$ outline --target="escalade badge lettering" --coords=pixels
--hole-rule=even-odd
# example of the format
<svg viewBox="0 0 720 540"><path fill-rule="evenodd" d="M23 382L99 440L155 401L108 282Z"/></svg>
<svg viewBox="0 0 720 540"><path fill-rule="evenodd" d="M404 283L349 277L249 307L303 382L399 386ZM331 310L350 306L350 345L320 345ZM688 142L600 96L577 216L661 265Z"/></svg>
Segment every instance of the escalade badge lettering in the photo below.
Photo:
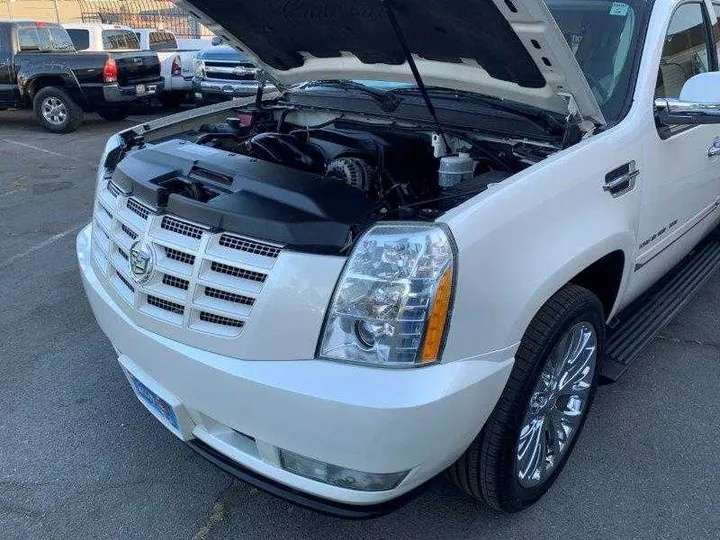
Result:
<svg viewBox="0 0 720 540"><path fill-rule="evenodd" d="M147 243L143 241L137 241L130 247L129 258L129 265L133 280L139 284L147 283L153 275L155 263L155 256L152 247Z"/></svg>

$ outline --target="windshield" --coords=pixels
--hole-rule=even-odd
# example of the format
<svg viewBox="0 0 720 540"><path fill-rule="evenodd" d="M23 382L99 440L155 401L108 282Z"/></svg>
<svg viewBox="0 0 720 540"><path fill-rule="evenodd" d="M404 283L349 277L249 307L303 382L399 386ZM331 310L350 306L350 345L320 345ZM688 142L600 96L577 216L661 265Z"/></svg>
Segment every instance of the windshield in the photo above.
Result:
<svg viewBox="0 0 720 540"><path fill-rule="evenodd" d="M625 111L628 95L632 91L634 79L634 61L641 44L641 32L646 13L649 9L647 2L640 0L624 2L616 2L604 0L545 0L577 59L606 118L611 123L620 120Z"/></svg>

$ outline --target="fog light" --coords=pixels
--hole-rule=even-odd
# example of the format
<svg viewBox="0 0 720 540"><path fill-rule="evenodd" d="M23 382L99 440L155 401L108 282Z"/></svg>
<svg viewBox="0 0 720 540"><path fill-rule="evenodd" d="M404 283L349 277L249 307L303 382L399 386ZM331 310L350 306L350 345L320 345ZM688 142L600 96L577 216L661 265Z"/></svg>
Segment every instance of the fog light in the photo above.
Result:
<svg viewBox="0 0 720 540"><path fill-rule="evenodd" d="M281 463L284 469L300 476L338 487L359 491L386 491L396 488L410 471L405 471L397 473L384 473L374 474L340 467L302 456L289 451L280 449Z"/></svg>

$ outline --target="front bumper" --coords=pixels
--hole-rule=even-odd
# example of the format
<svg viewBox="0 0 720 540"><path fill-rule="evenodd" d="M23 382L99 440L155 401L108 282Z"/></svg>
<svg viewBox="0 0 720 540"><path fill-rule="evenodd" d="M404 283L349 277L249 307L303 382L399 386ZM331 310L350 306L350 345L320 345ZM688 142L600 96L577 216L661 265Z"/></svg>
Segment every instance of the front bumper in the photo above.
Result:
<svg viewBox="0 0 720 540"><path fill-rule="evenodd" d="M114 103L119 102L130 102L138 99L156 96L163 92L165 85L164 80L156 80L141 85L121 86L117 84L109 84L103 85L103 96L105 101ZM142 86L146 89L144 93L138 93L138 86Z"/></svg>
<svg viewBox="0 0 720 540"><path fill-rule="evenodd" d="M413 370L387 370L308 359L292 361L244 361L211 353L167 339L135 325L103 288L90 262L90 225L77 236L77 253L85 290L100 327L120 353L124 371L138 377L154 391L179 407L182 432L177 434L212 461L245 480L294 502L346 517L378 514L378 506L406 495L453 463L476 437L496 403L512 368L512 358L502 361L467 360ZM387 473L409 470L408 476L392 491L362 492L328 485L287 472L281 466L277 449L283 449L324 462L361 471Z"/></svg>
<svg viewBox="0 0 720 540"><path fill-rule="evenodd" d="M213 81L197 78L193 79L193 90L196 96L196 100L207 102L215 102L226 101L236 97L244 97L251 96L257 93L260 84L257 80L245 81ZM269 92L274 90L273 85L267 85L263 88Z"/></svg>

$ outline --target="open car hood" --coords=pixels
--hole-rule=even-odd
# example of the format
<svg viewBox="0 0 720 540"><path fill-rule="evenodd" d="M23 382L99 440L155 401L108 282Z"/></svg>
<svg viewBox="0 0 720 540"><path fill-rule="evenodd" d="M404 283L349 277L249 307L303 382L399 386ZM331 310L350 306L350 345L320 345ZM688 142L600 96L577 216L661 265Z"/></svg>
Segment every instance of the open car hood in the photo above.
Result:
<svg viewBox="0 0 720 540"><path fill-rule="evenodd" d="M576 111L599 126L605 123L600 107L572 52L543 0L393 0L394 11L426 85L479 93L518 102L567 115L569 111ZM313 80L334 79L380 80L413 83L414 79L380 0L214 0L174 0L219 36L246 53L250 60L278 82L286 85Z"/></svg>

